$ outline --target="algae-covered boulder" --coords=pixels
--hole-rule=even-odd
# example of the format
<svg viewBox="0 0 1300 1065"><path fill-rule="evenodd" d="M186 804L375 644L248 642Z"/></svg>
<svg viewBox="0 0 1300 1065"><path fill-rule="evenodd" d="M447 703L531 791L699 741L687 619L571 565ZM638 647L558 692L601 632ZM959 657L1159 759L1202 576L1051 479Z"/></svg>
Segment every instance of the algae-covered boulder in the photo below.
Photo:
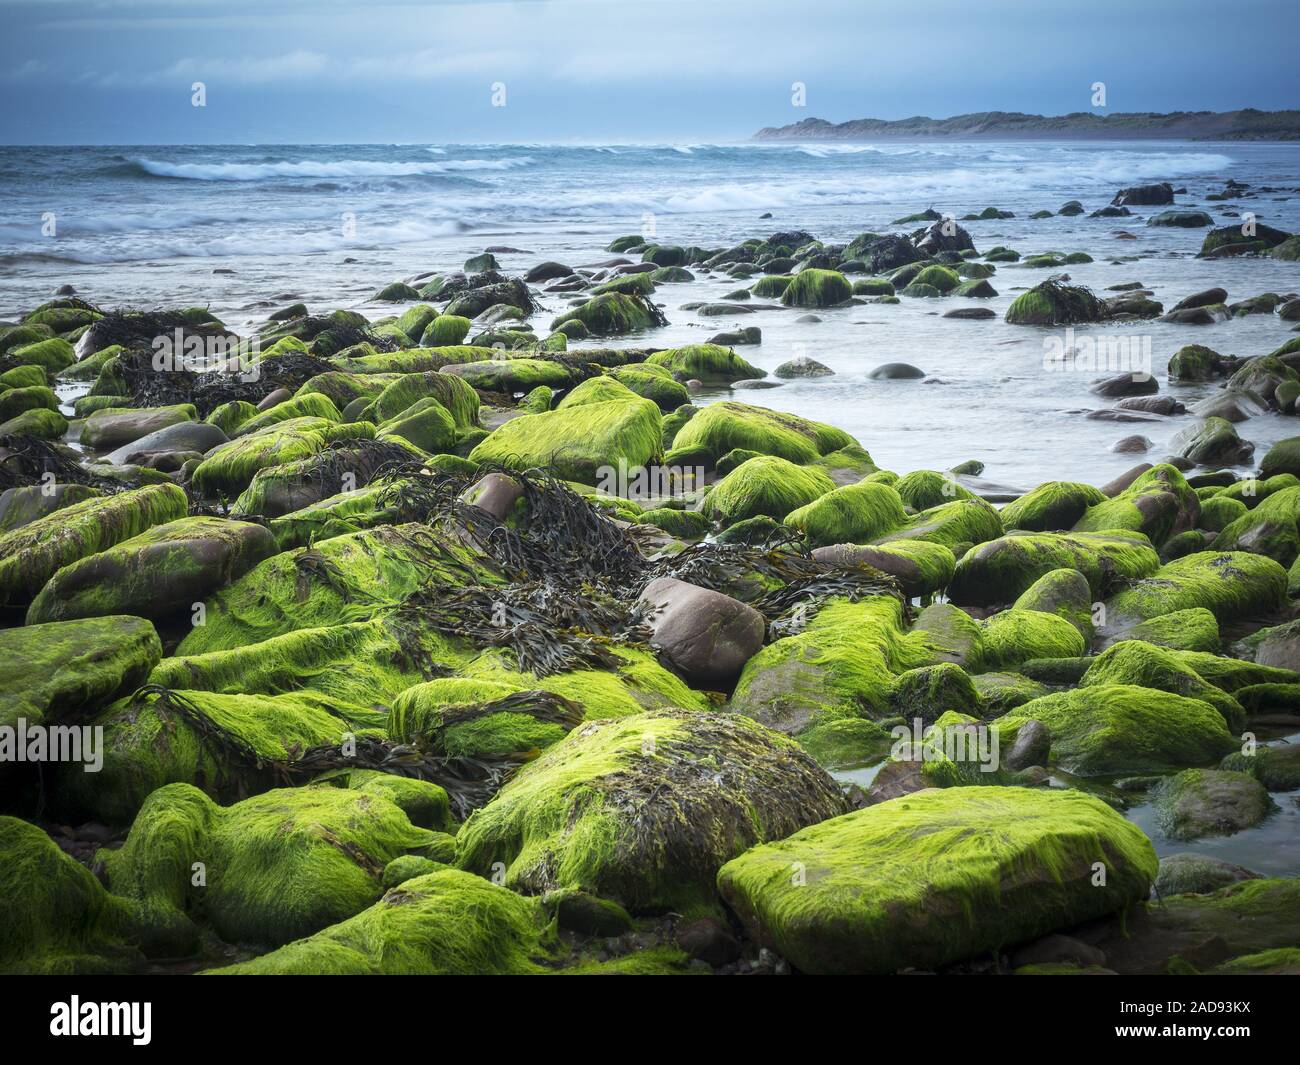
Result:
<svg viewBox="0 0 1300 1065"><path fill-rule="evenodd" d="M414 523L380 527L327 539L312 547L270 556L206 602L204 623L193 628L179 645L178 654L190 655L244 646L300 629L366 620L433 581L463 583L471 574L491 582L493 575L483 572L469 552L423 525Z"/></svg>
<svg viewBox="0 0 1300 1065"><path fill-rule="evenodd" d="M866 543L905 524L907 516L898 492L892 486L876 483L863 482L834 489L785 516L784 523L802 532L809 546L817 547L843 543Z"/></svg>
<svg viewBox="0 0 1300 1065"><path fill-rule="evenodd" d="M743 463L712 487L704 501L703 514L726 525L761 515L779 519L833 490L835 486L829 475L816 467L801 467L783 458L767 455L760 455ZM698 416L683 431L689 430Z"/></svg>
<svg viewBox="0 0 1300 1065"><path fill-rule="evenodd" d="M1300 435L1280 440L1270 448L1261 461L1261 477L1268 478L1285 472L1300 477Z"/></svg>
<svg viewBox="0 0 1300 1065"><path fill-rule="evenodd" d="M1119 637L1111 637L1103 642L1103 646L1119 639L1132 639L1175 650L1207 652L1218 652L1221 643L1218 622L1211 610L1201 607L1170 612L1133 625Z"/></svg>
<svg viewBox="0 0 1300 1065"><path fill-rule="evenodd" d="M674 448L703 447L719 458L736 448L783 458L795 463L806 464L857 444L852 437L835 427L782 412L736 402L724 401L703 408L681 427L674 441Z"/></svg>
<svg viewBox="0 0 1300 1065"><path fill-rule="evenodd" d="M523 897L480 877L454 869L444 869L406 880L386 893L375 904L347 920L252 960L208 972L233 975L520 975L544 972L538 963L547 957L544 931L547 919L540 901Z"/></svg>
<svg viewBox="0 0 1300 1065"><path fill-rule="evenodd" d="M974 498L974 494L949 475L929 470L918 470L901 477L893 485L904 504L916 511L924 511L954 500Z"/></svg>
<svg viewBox="0 0 1300 1065"><path fill-rule="evenodd" d="M470 384L453 374L436 371L404 375L389 383L374 399L374 414L379 421L394 419L420 400L432 398L447 410L457 427L462 430L477 427L480 398Z"/></svg>
<svg viewBox="0 0 1300 1065"><path fill-rule="evenodd" d="M1050 695L1024 704L997 722L1004 731L1004 744L1022 722L1037 719L1051 731L1053 761L1065 770L1080 776L1160 773L1214 762L1236 746L1220 711L1203 701L1144 687L1120 684L1102 684Z"/></svg>
<svg viewBox="0 0 1300 1065"><path fill-rule="evenodd" d="M995 613L983 623L984 634L985 662L990 668L1012 669L1024 662L1034 659L1073 658L1084 654L1087 644L1084 636L1070 620L1059 615L1031 609L1013 608Z"/></svg>
<svg viewBox="0 0 1300 1065"><path fill-rule="evenodd" d="M193 517L159 525L96 554L72 562L55 573L32 602L27 615L27 624L123 614L160 618L191 607L277 551L274 539L264 526L212 517Z"/></svg>
<svg viewBox="0 0 1300 1065"><path fill-rule="evenodd" d="M767 376L764 371L748 363L730 348L707 343L690 345L656 352L645 361L648 366L658 366L667 370L677 378L685 380L696 379L708 384L730 384L737 381L759 379Z"/></svg>
<svg viewBox="0 0 1300 1065"><path fill-rule="evenodd" d="M1200 607L1212 612L1220 624L1275 609L1285 602L1287 591L1287 571L1277 562L1264 556L1238 551L1208 551L1187 555L1168 563L1110 597L1105 603L1105 621L1098 628L1107 637L1126 631L1138 623L1177 611Z"/></svg>
<svg viewBox="0 0 1300 1065"><path fill-rule="evenodd" d="M1282 743L1277 745L1257 747L1250 751L1240 751L1226 756L1219 768L1232 771L1248 773L1257 779L1270 791L1292 791L1300 787L1300 744Z"/></svg>
<svg viewBox="0 0 1300 1065"><path fill-rule="evenodd" d="M638 395L656 402L662 411L670 412L689 402L690 394L686 387L675 379L669 371L661 366L647 363L617 367L610 371L610 376Z"/></svg>
<svg viewBox="0 0 1300 1065"><path fill-rule="evenodd" d="M0 629L0 726L14 726L20 717L33 725L95 711L119 694L138 687L161 658L162 646L152 624L142 618L117 616Z"/></svg>
<svg viewBox="0 0 1300 1065"><path fill-rule="evenodd" d="M79 559L98 553L144 532L153 526L184 518L188 504L185 493L179 486L169 483L154 485L106 496L91 498L64 508L0 536L0 604L14 606L26 604L59 569Z"/></svg>
<svg viewBox="0 0 1300 1065"><path fill-rule="evenodd" d="M1123 580L1143 577L1155 572L1159 566L1159 559L1146 537L1140 534L1117 531L1082 533L1014 533L979 545L966 553L958 562L948 591L953 603L977 605L1012 602L1045 574L1060 568L1077 570L1086 578L1094 596L1102 596Z"/></svg>
<svg viewBox="0 0 1300 1065"><path fill-rule="evenodd" d="M322 418L305 417L289 419L237 438L208 452L192 474L193 487L205 496L236 495L245 489L259 470L317 454L336 440L369 439L375 436L375 426L365 422L345 424Z"/></svg>
<svg viewBox="0 0 1300 1065"><path fill-rule="evenodd" d="M80 434L80 444L97 451L113 450L169 426L197 419L197 411L191 403L142 409L126 409L111 407L95 411L83 422Z"/></svg>
<svg viewBox="0 0 1300 1065"><path fill-rule="evenodd" d="M667 324L667 320L655 305L644 297L617 292L610 292L595 296L579 306L555 318L551 324L552 331L561 329L566 323L576 321L583 324L591 335L598 336L618 335Z"/></svg>
<svg viewBox="0 0 1300 1065"><path fill-rule="evenodd" d="M143 957L127 941L137 929L128 901L109 894L90 871L61 850L42 829L14 817L0 816L0 896L5 902L5 918L0 927L0 974L76 976L129 973L143 967Z"/></svg>
<svg viewBox="0 0 1300 1065"><path fill-rule="evenodd" d="M840 543L814 549L812 553L817 560L837 564L865 564L886 573L897 580L905 597L912 598L930 595L946 587L955 569L956 560L952 550L942 544L913 539L902 539L883 544L867 545Z"/></svg>
<svg viewBox="0 0 1300 1065"><path fill-rule="evenodd" d="M1239 514L1219 533L1212 545L1215 550L1245 551L1266 556L1286 566L1291 565L1300 553L1300 487L1290 487L1269 494L1251 510ZM1226 498L1225 503L1236 501Z"/></svg>
<svg viewBox="0 0 1300 1065"><path fill-rule="evenodd" d="M1185 841L1211 836L1225 836L1255 826L1276 808L1262 784L1248 774L1223 770L1187 769L1157 783L1150 793L1155 806L1155 822L1167 838Z"/></svg>
<svg viewBox="0 0 1300 1065"><path fill-rule="evenodd" d="M559 888L578 888L619 903L632 913L670 910L690 914L716 909L715 876L725 862L756 844L779 839L805 826L843 812L846 806L832 780L792 742L739 715L708 712L667 711L588 723L525 768L486 806L472 814L458 834L458 865L486 876L499 862L505 866L505 885L525 894L539 894Z"/></svg>
<svg viewBox="0 0 1300 1065"><path fill-rule="evenodd" d="M1003 527L997 510L981 498L955 499L917 514L902 528L879 538L876 542L881 545L892 545L909 540L920 540L943 545L956 552L960 544L967 547L991 541L1003 535Z"/></svg>
<svg viewBox="0 0 1300 1065"><path fill-rule="evenodd" d="M924 790L814 825L780 842L757 847L724 866L718 877L719 892L752 935L808 974L887 973L906 968L933 969L1122 910L1146 897L1157 870L1156 854L1141 831L1097 799L1075 791L1051 792L999 787Z"/></svg>
<svg viewBox="0 0 1300 1065"><path fill-rule="evenodd" d="M1239 732L1245 723L1245 713L1239 702L1231 695L1205 680L1192 668L1168 650L1135 639L1117 642L1096 658L1080 680L1079 687L1084 688L1099 685L1119 684L1132 685L1164 691L1204 701L1217 708L1232 732Z"/></svg>
<svg viewBox="0 0 1300 1065"><path fill-rule="evenodd" d="M912 643L904 639L901 603L896 598L879 596L853 603L834 598L821 607L801 632L773 641L749 660L737 684L729 708L797 738L813 728L838 718L884 717L889 715L889 693L897 673L935 661L929 644Z"/></svg>
<svg viewBox="0 0 1300 1065"><path fill-rule="evenodd" d="M440 678L408 688L394 700L388 723L390 738L448 757L490 758L523 757L561 741L582 719L582 709L575 703L545 691L528 691L500 681L454 678Z"/></svg>
<svg viewBox="0 0 1300 1065"><path fill-rule="evenodd" d="M781 302L787 307L826 308L841 305L852 297L852 285L845 276L837 271L811 268L798 272L781 293Z"/></svg>
<svg viewBox="0 0 1300 1065"><path fill-rule="evenodd" d="M109 824L128 823L150 794L165 784L186 783L226 802L269 789L280 782L272 766L286 764L313 747L336 747L361 732L377 736L385 721L385 712L312 691L259 694L164 690L146 687L114 704L90 722L103 730L102 769L87 774L79 764L57 767L55 805L69 818L93 818Z"/></svg>
<svg viewBox="0 0 1300 1065"><path fill-rule="evenodd" d="M1197 527L1201 508L1200 501L1179 470L1169 464L1159 464L1142 473L1124 490L1111 498L1099 501L1089 507L1073 527L1076 532L1101 532L1109 530L1130 530L1145 534L1154 546L1159 547L1175 535Z"/></svg>
<svg viewBox="0 0 1300 1065"><path fill-rule="evenodd" d="M1040 578L1015 601L1013 606L1018 609L1039 611L1059 616L1067 620L1090 642L1094 633L1091 589L1082 574L1073 569L1057 569L1049 572Z"/></svg>
<svg viewBox="0 0 1300 1065"><path fill-rule="evenodd" d="M401 439L428 453L446 453L455 448L460 435L451 414L436 398L430 396L417 401L397 416L378 425L377 440Z"/></svg>
<svg viewBox="0 0 1300 1065"><path fill-rule="evenodd" d="M662 455L662 417L655 402L631 395L624 398L581 404L537 414L523 415L509 420L480 442L468 456L475 463L499 463L513 469L547 468L558 478L594 485L604 471L642 468Z"/></svg>
<svg viewBox="0 0 1300 1065"><path fill-rule="evenodd" d="M138 912L155 926L146 953L192 949L200 933L189 914L197 910L218 935L230 942L277 946L358 914L382 896L382 868L397 856L429 846L436 834L413 826L399 806L377 794L327 787L277 789L223 808L190 784L173 784L157 789L142 806L122 849L101 852L109 891L131 901ZM195 863L201 863L202 878L195 876Z"/></svg>
<svg viewBox="0 0 1300 1065"><path fill-rule="evenodd" d="M1062 280L1052 277L1017 297L1006 311L1005 319L1008 323L1043 326L1079 324L1104 321L1109 315L1106 305L1087 288L1065 284Z"/></svg>

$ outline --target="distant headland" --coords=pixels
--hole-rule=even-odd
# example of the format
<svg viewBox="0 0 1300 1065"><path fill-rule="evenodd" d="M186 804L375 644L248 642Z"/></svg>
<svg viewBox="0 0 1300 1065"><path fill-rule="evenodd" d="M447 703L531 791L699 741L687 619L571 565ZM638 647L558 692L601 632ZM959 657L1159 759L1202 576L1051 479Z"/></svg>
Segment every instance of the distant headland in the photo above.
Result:
<svg viewBox="0 0 1300 1065"><path fill-rule="evenodd" d="M1225 112L1137 112L1113 113L1077 112L1061 116L1046 116L1013 112L982 112L937 119L920 116L897 120L863 118L835 124L816 117L784 126L763 128L755 135L754 140L831 140L922 139L938 138L962 140L1131 139L1157 139L1251 141L1300 141L1300 110L1265 111L1249 108Z"/></svg>

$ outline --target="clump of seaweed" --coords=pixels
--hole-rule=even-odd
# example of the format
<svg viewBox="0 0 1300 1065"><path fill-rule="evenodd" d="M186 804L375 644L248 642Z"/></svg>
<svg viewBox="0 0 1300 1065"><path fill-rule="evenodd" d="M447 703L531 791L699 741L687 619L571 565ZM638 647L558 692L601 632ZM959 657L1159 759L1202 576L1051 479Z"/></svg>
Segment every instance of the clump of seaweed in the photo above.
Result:
<svg viewBox="0 0 1300 1065"><path fill-rule="evenodd" d="M624 664L610 648L622 644L648 645L647 608L632 599L588 582L576 586L547 579L492 586L434 584L409 596L395 611L392 622L400 630L406 625L432 629L447 635L467 639L478 646L507 648L514 654L519 670L542 676L584 668L617 670Z"/></svg>
<svg viewBox="0 0 1300 1065"><path fill-rule="evenodd" d="M91 467L83 466L53 443L32 437L19 435L0 436L0 491L18 487L30 487L46 483L48 474L52 474L56 483L75 483L112 492L122 491L132 486L126 482L96 475Z"/></svg>

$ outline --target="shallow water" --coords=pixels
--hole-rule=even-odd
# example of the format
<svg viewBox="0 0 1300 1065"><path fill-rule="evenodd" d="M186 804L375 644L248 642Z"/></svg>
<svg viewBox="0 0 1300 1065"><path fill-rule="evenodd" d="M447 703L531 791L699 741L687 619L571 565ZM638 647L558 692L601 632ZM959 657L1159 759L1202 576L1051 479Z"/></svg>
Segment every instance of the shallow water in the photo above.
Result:
<svg viewBox="0 0 1300 1065"><path fill-rule="evenodd" d="M1196 260L1204 231L1143 227L1151 208L1124 219L1027 218L1077 197L1091 212L1124 184L1165 179L1188 188L1178 206L1200 206L1225 225L1240 208L1281 229L1300 231L1300 145L1141 143L1048 144L555 146L551 145L35 148L0 148L0 317L12 317L71 282L85 298L108 305L209 304L228 325L243 331L292 299L303 298L314 311L352 306L375 318L395 309L367 298L390 281L460 264L488 245L511 245L525 252L497 256L509 273L548 258L579 266L610 258L601 248L614 236L642 231L648 213L660 242L719 247L779 230L803 229L839 243L930 205L959 216L991 205L1016 212L1015 219L964 223L981 251L1001 243L1029 253L1087 251L1097 262L1067 268L1074 281L1097 289L1140 279L1167 305L1217 283L1235 300L1267 291L1300 291L1300 265L1266 259ZM837 376L734 396L825 420L852 432L886 469L947 468L970 457L986 462L986 479L1019 488L1061 477L1102 483L1144 458L1158 458L1192 415L1149 424L1087 421L1080 412L1105 405L1087 393L1095 373L1044 370L1044 340L1064 332L1007 326L1000 316L1018 292L1047 273L1001 263L994 278L996 320L943 320L941 313L969 299L913 300L819 312L820 322L805 323L790 309L702 319L680 304L718 298L742 285L726 276L658 289L671 325L621 342L670 346L743 325L760 325L764 342L742 354L767 371L803 352L829 365ZM1207 327L1145 323L1099 330L1149 340L1156 376L1178 346L1197 341L1226 354L1261 355L1290 337L1289 324L1262 314ZM1266 413L1239 428L1259 449L1298 430L1290 419ZM1226 177L1287 190L1230 203L1205 203ZM891 360L913 363L930 375L928 381L869 381L869 370ZM1149 455L1113 454L1111 444L1136 432L1151 438ZM541 331L568 301L552 295L534 321ZM1178 397L1193 403L1214 386L1179 386ZM41 236L41 217L54 214L55 237ZM1115 240L1118 228L1139 239Z"/></svg>

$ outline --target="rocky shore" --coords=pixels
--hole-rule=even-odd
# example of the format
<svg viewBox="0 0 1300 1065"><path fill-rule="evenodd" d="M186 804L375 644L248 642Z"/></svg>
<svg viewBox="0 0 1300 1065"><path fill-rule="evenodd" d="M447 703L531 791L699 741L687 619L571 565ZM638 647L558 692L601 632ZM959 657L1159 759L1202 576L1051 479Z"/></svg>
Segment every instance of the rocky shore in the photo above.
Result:
<svg viewBox="0 0 1300 1065"><path fill-rule="evenodd" d="M69 290L0 327L0 893L0 971L16 973L1162 973L1300 972L1300 876L1265 876L1197 847L1288 815L1299 795L1300 679L1300 429L1259 456L1244 436L1250 417L1295 418L1300 387L1297 291L1228 298L1228 283L1165 306L1137 283L1094 294L1064 273L1086 253L977 247L962 222L927 210L838 246L802 231L762 232L730 248L685 247L624 236L588 268L547 260L511 276L490 247L463 264L398 279L376 294L391 316L289 304L239 336L206 307L108 308ZM1240 356L1188 344L1155 373L1100 376L1094 388L1111 420L1141 422L1180 410L1180 384L1224 385L1170 452L1102 486L1054 479L1008 496L972 461L945 470L879 469L867 439L757 403L769 375L743 358L767 316L957 295L956 336L1012 264L1043 271L1004 314L1017 327L1276 319L1278 345ZM1258 223L1216 227L1162 183L1119 190L1102 218L1154 207L1153 227L1205 228L1204 259L1297 261L1300 237ZM688 346L658 347L658 289L700 276L734 278L730 296L686 310L759 322ZM829 376L813 352L781 365L777 379ZM1125 812L1149 804L1165 855ZM922 377L914 366L885 363L882 377Z"/></svg>

